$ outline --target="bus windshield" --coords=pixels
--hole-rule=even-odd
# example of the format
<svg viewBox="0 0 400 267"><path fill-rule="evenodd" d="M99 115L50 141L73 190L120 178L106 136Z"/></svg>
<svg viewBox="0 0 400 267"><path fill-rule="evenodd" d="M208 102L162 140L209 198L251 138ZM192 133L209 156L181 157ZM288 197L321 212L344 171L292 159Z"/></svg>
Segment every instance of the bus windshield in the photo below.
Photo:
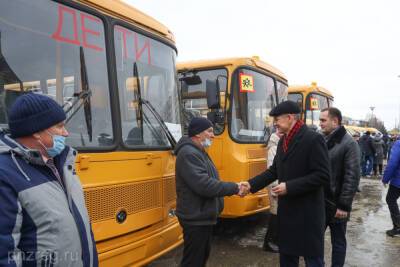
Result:
<svg viewBox="0 0 400 267"><path fill-rule="evenodd" d="M69 133L68 144L80 148L104 147L112 145L114 139L110 105L108 73L106 56L104 26L101 19L91 14L48 0L14 0L3 3L0 12L0 125L4 128L7 124L7 112L16 98L20 95L30 92L48 95L64 106L70 106L76 98L76 94L82 91L81 65L84 57L88 84L92 93L90 110L85 111L91 113L91 124L93 140L89 135L83 107L79 109L67 125ZM79 105L71 109L70 113L75 112Z"/></svg>
<svg viewBox="0 0 400 267"><path fill-rule="evenodd" d="M310 126L314 126L318 129L320 128L319 125L319 118L321 110L322 110L329 107L328 97L318 94L312 93L307 96L306 108L305 119L306 124Z"/></svg>
<svg viewBox="0 0 400 267"><path fill-rule="evenodd" d="M233 95L233 100L231 110L231 115L230 132L232 137L239 142L254 143L262 143L266 141L271 133L270 125L271 121L269 117L269 113L276 103L276 98L273 78L252 70L242 68L234 74L232 87Z"/></svg>
<svg viewBox="0 0 400 267"><path fill-rule="evenodd" d="M114 27L114 34L115 50L117 69L118 87L123 139L125 146L130 147L146 146L165 147L170 145L166 136L156 119L151 113L149 109L139 101L140 98L149 101L160 115L175 138L175 140L179 140L182 134L181 131L179 101L177 90L177 81L175 71L175 63L176 53L174 49L161 42L150 38L127 28L118 25Z"/></svg>

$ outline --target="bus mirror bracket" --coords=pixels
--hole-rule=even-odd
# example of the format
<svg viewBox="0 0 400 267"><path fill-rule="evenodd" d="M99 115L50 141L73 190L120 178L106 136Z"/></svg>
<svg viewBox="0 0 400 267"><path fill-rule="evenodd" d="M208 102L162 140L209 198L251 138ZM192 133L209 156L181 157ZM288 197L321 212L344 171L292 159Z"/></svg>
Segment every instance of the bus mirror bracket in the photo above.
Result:
<svg viewBox="0 0 400 267"><path fill-rule="evenodd" d="M219 84L218 80L206 80L206 89L207 105L209 109L220 109L220 91Z"/></svg>
<svg viewBox="0 0 400 267"><path fill-rule="evenodd" d="M207 113L207 119L211 121L214 124L223 124L224 122L224 113L220 111L216 110L215 110Z"/></svg>

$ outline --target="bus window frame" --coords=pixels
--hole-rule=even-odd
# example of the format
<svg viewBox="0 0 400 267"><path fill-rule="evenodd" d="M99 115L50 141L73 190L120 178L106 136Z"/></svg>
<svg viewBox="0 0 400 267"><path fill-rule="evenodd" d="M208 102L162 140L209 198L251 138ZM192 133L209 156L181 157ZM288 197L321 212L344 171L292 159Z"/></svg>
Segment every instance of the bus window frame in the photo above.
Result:
<svg viewBox="0 0 400 267"><path fill-rule="evenodd" d="M133 24L128 23L122 20L110 17L109 34L113 37L107 40L111 43L109 43L110 53L110 64L112 64L113 85L112 90L115 95L115 100L116 115L118 116L112 118L117 119L118 129L117 135L118 141L118 151L167 151L172 150L171 143L167 146L127 146L123 140L123 136L120 105L117 68L116 62L115 45L114 35L116 26L120 26L152 39L160 42L172 48L176 53L177 57L178 53L176 46L171 42L158 36L155 34L145 30ZM176 61L175 64L175 83L177 87L178 85L177 73L176 66ZM178 101L180 101L179 98L179 94L178 95Z"/></svg>
<svg viewBox="0 0 400 267"><path fill-rule="evenodd" d="M225 70L226 72L227 78L226 83L225 94L225 98L224 102L225 104L223 108L224 120L223 127L221 131L222 132L217 133L216 134L214 129L214 134L215 136L219 136L223 134L226 128L227 123L228 125L227 116L227 105L228 95L230 95L230 91L228 94L230 75L229 69L225 66L212 66L214 67L199 68L195 68L196 72L206 71L219 70ZM177 90L179 91L180 102L181 104L183 100L182 98L182 94L181 90ZM178 70L177 73L180 73ZM207 99L207 97L204 98Z"/></svg>
<svg viewBox="0 0 400 267"><path fill-rule="evenodd" d="M231 126L230 128L232 117L232 108L234 100L233 97L234 97L233 92L235 84L234 85L234 80L233 78L238 76L238 72L242 69L247 69L261 74L269 77L273 79L274 88L273 92L275 93L275 105L277 105L277 93L276 80L278 80L282 81L282 78L272 72L266 70L251 66L247 65L238 65L232 73L230 77L230 83L231 83L229 95L230 95L229 100L229 107L227 115L228 129L229 136L232 141L238 144L265 144L265 141L254 142L244 141L234 138L231 132Z"/></svg>

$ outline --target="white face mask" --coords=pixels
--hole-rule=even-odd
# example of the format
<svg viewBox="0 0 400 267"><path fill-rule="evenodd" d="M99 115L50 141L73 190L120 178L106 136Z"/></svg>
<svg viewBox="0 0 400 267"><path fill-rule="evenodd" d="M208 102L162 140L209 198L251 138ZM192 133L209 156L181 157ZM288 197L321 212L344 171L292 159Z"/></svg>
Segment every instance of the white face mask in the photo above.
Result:
<svg viewBox="0 0 400 267"><path fill-rule="evenodd" d="M205 148L207 148L211 146L212 142L210 139L206 138L202 143L201 141L201 145Z"/></svg>

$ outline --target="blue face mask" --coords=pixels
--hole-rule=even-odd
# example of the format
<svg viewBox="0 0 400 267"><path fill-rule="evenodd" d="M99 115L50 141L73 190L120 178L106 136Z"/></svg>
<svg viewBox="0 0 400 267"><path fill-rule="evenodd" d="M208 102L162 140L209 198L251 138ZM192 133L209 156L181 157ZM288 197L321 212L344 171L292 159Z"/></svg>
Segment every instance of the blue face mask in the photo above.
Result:
<svg viewBox="0 0 400 267"><path fill-rule="evenodd" d="M60 154L65 148L65 139L67 139L63 136L57 135L53 135L53 147L47 149L47 152L49 156L53 158L54 157Z"/></svg>
<svg viewBox="0 0 400 267"><path fill-rule="evenodd" d="M207 138L201 143L204 148L207 148L211 146L212 142L210 139Z"/></svg>
<svg viewBox="0 0 400 267"><path fill-rule="evenodd" d="M49 157L53 158L61 153L65 148L65 142L66 138L64 136L58 135L54 135L46 131L51 137L52 135L53 142L53 146L50 148L45 147L42 143L43 142L40 142L45 149Z"/></svg>

